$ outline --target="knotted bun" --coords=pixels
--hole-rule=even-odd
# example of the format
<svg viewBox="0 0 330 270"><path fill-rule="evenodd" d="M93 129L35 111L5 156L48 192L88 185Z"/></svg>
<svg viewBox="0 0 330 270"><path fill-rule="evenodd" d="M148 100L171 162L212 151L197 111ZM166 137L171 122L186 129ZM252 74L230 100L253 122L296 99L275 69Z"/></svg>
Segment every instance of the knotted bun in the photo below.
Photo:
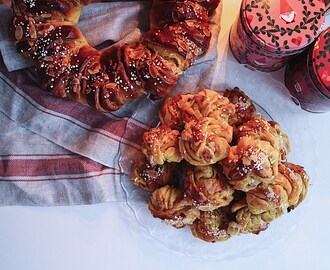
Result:
<svg viewBox="0 0 330 270"><path fill-rule="evenodd" d="M224 241L235 235L251 233L258 234L267 228L271 222L297 207L306 197L310 180L307 173L302 166L285 161L291 149L289 138L276 121L267 121L265 117L256 113L256 109L252 101L237 86L233 90L226 90L223 95L213 90L205 89L195 94L178 94L165 99L159 113L160 125L145 132L143 136L142 153L146 156L135 164L131 178L132 183L152 192L148 207L153 216L162 220L177 228L189 225L193 236L208 242ZM171 167L175 170L173 175L169 170Z"/></svg>
<svg viewBox="0 0 330 270"><path fill-rule="evenodd" d="M163 220L167 223L177 228L181 228L191 224L200 216L200 211L194 206L191 198L185 197L183 191L177 188L166 185L160 188L155 190L152 194L148 207L154 217L157 217Z"/></svg>

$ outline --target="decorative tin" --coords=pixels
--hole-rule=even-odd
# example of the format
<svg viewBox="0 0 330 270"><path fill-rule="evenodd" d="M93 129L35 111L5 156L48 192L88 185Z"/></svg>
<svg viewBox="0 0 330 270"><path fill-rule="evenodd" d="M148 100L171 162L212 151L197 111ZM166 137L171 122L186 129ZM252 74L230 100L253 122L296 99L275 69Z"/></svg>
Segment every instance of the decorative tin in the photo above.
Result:
<svg viewBox="0 0 330 270"><path fill-rule="evenodd" d="M325 8L326 12L325 12L327 16L330 12L330 0L325 0Z"/></svg>
<svg viewBox="0 0 330 270"><path fill-rule="evenodd" d="M243 0L240 11L240 13L232 27L230 33L230 47L236 59L241 63L247 64L261 71L274 71L284 66L288 61L301 52L316 39L320 32L320 29L324 21L325 4L323 0Z"/></svg>
<svg viewBox="0 0 330 270"><path fill-rule="evenodd" d="M330 111L330 27L329 27L323 31L317 39L313 46L312 46L301 55L290 61L285 70L285 84L296 103L300 105L303 109L313 112L325 112Z"/></svg>

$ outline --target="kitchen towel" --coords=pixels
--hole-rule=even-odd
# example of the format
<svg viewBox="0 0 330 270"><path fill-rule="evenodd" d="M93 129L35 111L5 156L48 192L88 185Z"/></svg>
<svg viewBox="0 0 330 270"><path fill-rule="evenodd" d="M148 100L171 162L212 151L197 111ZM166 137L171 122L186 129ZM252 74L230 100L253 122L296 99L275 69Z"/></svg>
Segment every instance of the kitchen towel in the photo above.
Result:
<svg viewBox="0 0 330 270"><path fill-rule="evenodd" d="M161 101L152 101L147 97L127 103L119 111L108 113L101 113L88 106L76 103L70 100L53 97L39 87L37 74L29 61L19 54L8 37L8 26L12 13L8 1L0 1L0 53L0 131L0 205L24 205L47 206L101 203L111 201L125 201L125 194L120 183L122 174L129 173L126 168L121 166L122 157L127 158L129 154L140 149L142 133L155 123L155 114ZM133 42L139 39L149 27L149 14L151 1L132 1L112 2L92 3L84 8L78 26L92 46L109 46L116 43ZM209 50L183 73L174 92L194 92L210 86L217 67L217 44L220 30L221 4L211 19L212 38Z"/></svg>

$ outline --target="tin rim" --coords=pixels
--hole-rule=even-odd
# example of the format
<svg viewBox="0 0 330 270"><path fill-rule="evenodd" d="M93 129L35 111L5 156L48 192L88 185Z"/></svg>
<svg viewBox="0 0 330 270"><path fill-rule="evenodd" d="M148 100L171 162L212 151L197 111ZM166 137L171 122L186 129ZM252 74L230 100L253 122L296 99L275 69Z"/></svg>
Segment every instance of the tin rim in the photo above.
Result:
<svg viewBox="0 0 330 270"><path fill-rule="evenodd" d="M242 15L240 15L240 19L238 23L242 26L243 31L249 36L251 40L255 45L260 47L264 50L271 53L275 53L279 55L282 55L283 53L284 52L286 56L295 55L302 52L302 51L307 48L305 47L298 49L296 49L286 50L282 48L274 46L271 44L267 43L262 39L257 36L253 31L248 31L252 29L251 28L244 24L244 20L242 20Z"/></svg>
<svg viewBox="0 0 330 270"><path fill-rule="evenodd" d="M314 39L310 34L306 33L309 37L306 41L306 43L301 43L298 45L288 47L287 42L282 45L274 39L274 44L263 39L260 33L269 37L271 31L268 31L256 33L257 31L262 30L254 27L249 22L248 13L244 11L245 8L249 0L243 0L241 4L240 11L241 9L240 16L240 20L243 27L246 32L255 43L265 49L271 52L274 52L279 54L283 53L288 54L294 54L302 52L305 48L311 44L319 35L322 29L322 25L324 24L325 20L325 5L324 1L317 4L324 6L319 10L319 14L320 18L315 15L315 21L317 21L317 32L316 29L313 33ZM258 16L262 16L261 13L256 12L255 14ZM275 25L280 29L283 29L279 25ZM276 22L274 19L274 26ZM285 34L279 36L281 37L285 35ZM256 2L255 0L250 2ZM292 40L291 36L288 34ZM278 37L273 38L277 39ZM265 1L266 3L269 1ZM290 28L284 29L286 30Z"/></svg>
<svg viewBox="0 0 330 270"><path fill-rule="evenodd" d="M312 59L314 50L312 46L309 50L307 60L307 67L308 73L314 85L319 91L321 93L325 96L330 99L330 90L327 90L327 88L325 84L324 84L322 80L321 81L319 75L315 70L315 63Z"/></svg>
<svg viewBox="0 0 330 270"><path fill-rule="evenodd" d="M323 63L323 67L321 66L317 66L317 64L321 64L323 62L322 61L315 62L319 55L320 56L325 59L325 63L330 56L330 49L325 48L327 45L326 41L330 41L330 26L329 26L321 32L314 44L318 44L317 48L315 45L311 48L309 59L313 74L313 78L314 77L314 73L319 84L324 88L328 95L330 95L330 89L322 78L322 73L321 75L320 70L324 70L324 63ZM322 49L320 49L320 44L322 44ZM329 39L327 39L328 37L329 35ZM322 52L323 54L319 53ZM327 51L328 50L328 54Z"/></svg>

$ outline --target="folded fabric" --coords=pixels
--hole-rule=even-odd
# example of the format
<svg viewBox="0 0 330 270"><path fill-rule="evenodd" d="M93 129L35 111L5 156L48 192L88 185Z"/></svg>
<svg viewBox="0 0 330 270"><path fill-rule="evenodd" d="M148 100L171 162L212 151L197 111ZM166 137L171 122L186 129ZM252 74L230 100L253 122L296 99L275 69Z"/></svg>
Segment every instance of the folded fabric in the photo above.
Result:
<svg viewBox="0 0 330 270"><path fill-rule="evenodd" d="M120 185L120 170L116 167L106 166L69 151L34 133L24 128L10 119L2 113L0 113L0 123L1 129L5 131L1 133L0 140L1 149L0 154L0 172L1 176L0 181L0 205L37 205L41 206L52 205L87 204L98 203L108 201L123 201L125 198Z"/></svg>
<svg viewBox="0 0 330 270"><path fill-rule="evenodd" d="M141 144L141 134L154 123L157 106L161 103L152 101L146 97L127 104L118 111L111 113L101 113L87 106L52 96L39 87L37 76L32 68L27 68L32 64L18 54L8 38L8 28L11 12L7 2L0 5L0 49L2 57L0 61L0 114L0 205L66 205L99 203L109 201L121 201L126 198L120 184L120 175L127 172L121 165L120 159L128 157L131 149L139 149ZM148 28L150 1L145 2L122 2L94 3L84 8L79 26L89 43L96 46L102 43L129 42L139 38ZM201 88L210 87L217 64L217 51L216 46L220 29L221 8L219 8L213 18L211 46L207 53L184 73L173 93L180 92L197 91Z"/></svg>
<svg viewBox="0 0 330 270"><path fill-rule="evenodd" d="M149 17L150 1L132 1L128 2L93 3L85 7L82 11L78 26L91 46L96 46L101 44L106 41L109 44L116 42L130 42L137 39L141 36L141 32L147 31L149 21L145 19ZM16 48L13 43L9 38L8 33L8 28L10 19L13 13L9 5L9 1L0 1L0 12L1 16L0 21L0 50L2 54L3 60L8 70L11 71L17 70L33 66L33 62L16 52Z"/></svg>

